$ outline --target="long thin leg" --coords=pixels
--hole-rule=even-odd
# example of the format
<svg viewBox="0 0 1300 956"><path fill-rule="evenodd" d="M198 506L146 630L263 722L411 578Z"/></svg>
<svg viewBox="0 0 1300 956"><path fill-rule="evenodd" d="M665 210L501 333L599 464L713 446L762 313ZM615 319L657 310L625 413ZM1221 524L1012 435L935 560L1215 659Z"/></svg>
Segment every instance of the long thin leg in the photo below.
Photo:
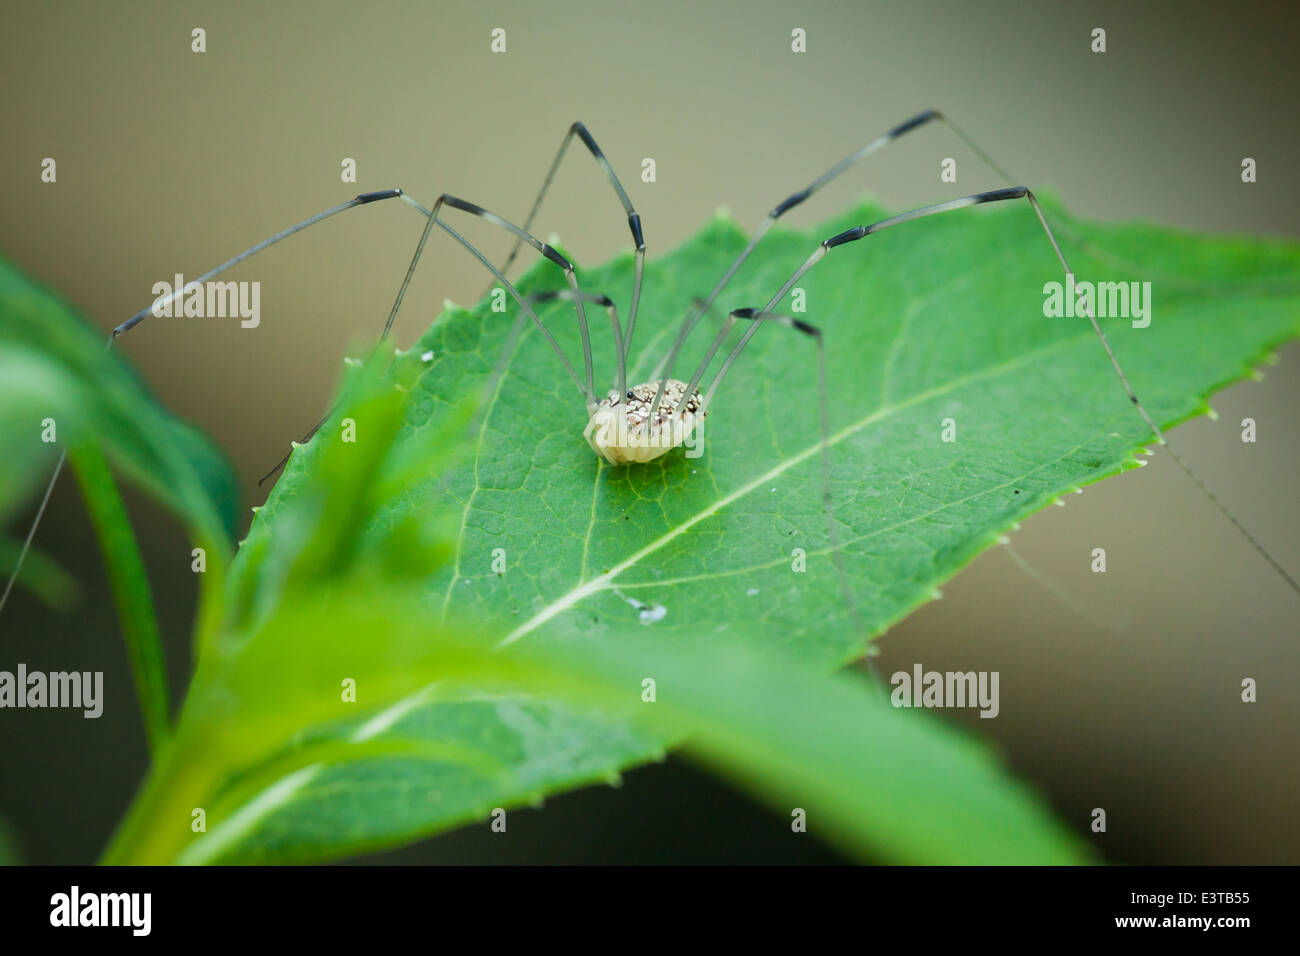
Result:
<svg viewBox="0 0 1300 956"><path fill-rule="evenodd" d="M843 598L849 610L856 630L865 638L865 632L844 564L834 512L830 483L829 446L830 442L827 375L823 336L820 329L802 320L790 316L743 307L730 313L727 324L728 330L736 320L749 320L755 322L755 329L761 322L769 322L785 326L813 338L816 344L818 356L820 446L823 506L828 521L828 542ZM695 394L692 386L684 394L688 396Z"/></svg>
<svg viewBox="0 0 1300 956"><path fill-rule="evenodd" d="M577 296L570 290L552 290L529 294L526 298L530 304L535 304L554 301L572 301L576 298L605 308L609 317L615 341L618 364L616 383L616 396L619 401L626 391L626 368L623 347L622 328L619 320L615 303L607 295L599 294L583 293Z"/></svg>
<svg viewBox="0 0 1300 956"><path fill-rule="evenodd" d="M530 230L535 217L574 136L580 138L610 181L626 214L635 247L634 281L626 332L621 338L623 343L620 350L620 367L625 369L640 300L646 250L640 219L619 179L602 151L581 121L574 123L566 133L523 225L524 232ZM518 237L500 270L501 275L506 274L518 253L524 239ZM625 374L621 371L616 389L621 396L626 390Z"/></svg>
<svg viewBox="0 0 1300 956"><path fill-rule="evenodd" d="M115 328L110 335L114 338L132 329L151 314L179 296L190 287L200 285L279 242L337 214L354 207L392 198L399 198L405 194L398 188L358 195L352 199L316 214L270 237L242 252L165 297L161 297Z"/></svg>
<svg viewBox="0 0 1300 956"><path fill-rule="evenodd" d="M67 454L66 450L60 454L44 491L36 513L19 553L12 572L0 597L0 612L2 612L22 568L33 541L34 536L47 508L59 475L66 459Z"/></svg>
<svg viewBox="0 0 1300 956"><path fill-rule="evenodd" d="M875 138L834 165L806 187L777 204L752 235L746 246L724 273L702 304L687 314L670 349L653 374L651 380L660 379L660 385L650 412L651 420L656 413L673 366L683 346L703 315L781 216L804 202L819 190L858 162L896 139L933 121L945 122L983 158L984 153L938 111L931 109L918 114Z"/></svg>
<svg viewBox="0 0 1300 956"><path fill-rule="evenodd" d="M441 194L430 211L409 196L400 194L403 201L426 218L425 225L398 292L384 331L386 337L408 290L432 228L435 223L454 238L486 267L518 302L526 315L536 325L553 349L575 384L586 396L589 409L594 408L593 375L588 329L582 304L584 295L577 286L573 265L548 244L540 241L522 229L481 207L447 194ZM581 332L586 370L586 385L581 381L558 343L541 322L529 303L495 266L491 264L474 245L437 216L442 205L472 214L514 233L522 243L526 241L544 256L562 268L573 294ZM289 461L293 448L270 470L258 480L259 485L278 472ZM306 443L333 414L332 408L298 443Z"/></svg>
<svg viewBox="0 0 1300 956"><path fill-rule="evenodd" d="M864 226L855 227L823 241L759 312L770 312L811 269L832 249L907 222L984 203L1022 199L1028 201L1045 233L1064 272L1069 276L1072 271L1032 191L1022 185L985 192L922 207ZM1299 595L1300 584L1291 576L1191 470L1173 450L1163 432L1143 406L1118 361L1089 303L1085 313L1131 403L1161 445L1167 446L1178 465L1198 486L1215 506L1238 530L1252 546ZM703 399L705 409L732 365L760 326L754 325L745 332L727 357Z"/></svg>
<svg viewBox="0 0 1300 956"><path fill-rule="evenodd" d="M595 407L590 343L581 291L577 283L573 264L550 245L537 239L526 231L480 206L444 193L439 196L431 211L415 206L427 215L427 220L399 295L404 294L421 256L432 228L436 224L458 242L486 267L518 303L549 343L576 384L585 394L590 409ZM586 376L585 383L579 379L560 346L513 284L468 240L437 215L443 205L468 213L514 233L520 240L528 243L546 258L561 267L574 298L583 346Z"/></svg>
<svg viewBox="0 0 1300 956"><path fill-rule="evenodd" d="M771 311L809 271L832 249L899 224L953 210L984 203L1031 197L1029 190L1024 187L1010 187L921 207L869 225L855 227L823 241L817 248L786 281L761 311ZM709 397L714 393L732 364L759 328L757 324L746 330L725 361L705 398L706 406ZM1039 217L1065 271L1070 272L1056 242L1039 212ZM1037 201L1029 198L1037 212ZM1094 319L1094 326L1101 332Z"/></svg>
<svg viewBox="0 0 1300 956"><path fill-rule="evenodd" d="M252 246L167 296L159 298L113 329L106 344L110 349L117 337L129 331L194 285L200 285L266 249L331 217L352 208L378 201L405 196L400 188L361 194L349 200L318 213ZM66 457L66 452L58 459L45 488L41 502L4 590L0 595L0 612L2 612L15 582L20 573L54 488L61 473ZM397 309L396 303L383 334L388 333ZM402 299L399 293L398 305Z"/></svg>

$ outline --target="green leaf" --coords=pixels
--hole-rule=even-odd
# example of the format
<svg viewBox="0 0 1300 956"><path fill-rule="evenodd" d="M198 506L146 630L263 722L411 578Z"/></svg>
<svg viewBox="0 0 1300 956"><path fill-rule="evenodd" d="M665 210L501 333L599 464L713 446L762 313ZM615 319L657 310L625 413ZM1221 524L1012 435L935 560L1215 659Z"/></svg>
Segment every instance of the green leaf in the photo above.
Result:
<svg viewBox="0 0 1300 956"><path fill-rule="evenodd" d="M587 421L581 398L536 332L524 332L467 461L447 482L429 476L382 506L380 522L449 504L459 520L457 561L428 578L424 589L439 614L508 617L507 639L613 641L629 627L651 626L661 641L698 641L718 632L743 632L759 645L790 647L806 660L830 668L864 651L836 584L821 501L814 343L778 327L762 328L714 400L699 460L672 453L645 466L614 470L595 458L580 434ZM1029 207L981 207L902 227L832 251L804 280L809 320L824 329L829 368L832 492L846 566L868 631L877 635L911 611L1006 529L1067 491L1138 465L1134 452L1152 438L1127 399L1086 319L1044 319L1043 284L1063 276ZM1154 320L1143 330L1123 320L1101 320L1140 397L1157 422L1169 426L1206 410L1203 396L1238 378L1300 328L1300 247L1290 242L1197 238L1150 226L1095 227L1072 223L1073 230L1152 272L1127 274L1068 249L1078 279L1153 279ZM451 308L412 350L434 352L399 441L421 443L450 409L484 386L512 322L483 303L473 313ZM648 377L693 296L706 292L745 242L738 227L721 219L648 268L632 380ZM773 232L723 295L720 311L763 304L824 236L886 214L868 206L809 232ZM632 264L627 256L579 275L583 289L626 297ZM269 523L321 452L314 444L299 451L257 521ZM572 357L579 355L573 312L558 304L542 316ZM609 336L593 335L598 371L614 374ZM545 262L521 283L525 289L563 284ZM637 605L664 606L663 617L643 625ZM792 549L808 553L807 573L791 573ZM939 441L943 421L957 421L957 442ZM505 549L509 572L491 570L495 548ZM702 329L695 352L702 352L712 329ZM693 370L694 355L676 373Z"/></svg>
<svg viewBox="0 0 1300 956"><path fill-rule="evenodd" d="M465 408L486 386L514 316L450 308L399 366L432 351L396 417L387 402L356 416L357 442L343 443L338 417L295 456L255 523L234 567L226 630L205 649L170 759L153 775L110 851L107 860L314 860L398 843L645 762L681 740L787 808L792 779L809 789L831 840L893 860L1060 860L1078 857L1038 805L937 721L879 706L826 673L867 650L838 589L821 504L815 353L807 340L764 327L711 408L702 459L674 453L646 466L612 471L587 449L583 403L535 331L520 337L466 452L454 461L442 452ZM809 320L825 330L831 391L832 487L846 570L867 632L882 633L1010 526L1067 491L1135 465L1134 451L1151 438L1125 397L1087 321L1043 318L1043 284L1062 278L1030 209L983 208L908 226L835 251L803 280ZM1149 329L1103 320L1116 352L1155 420L1167 426L1204 410L1203 395L1243 375L1276 344L1297 334L1300 254L1293 243L1195 238L1148 226L1096 227L1073 223L1071 231L1116 256L1103 262L1067 247L1079 280L1152 279L1155 313ZM639 377L647 377L693 296L706 292L745 242L735 225L721 219L650 267L638 330ZM724 295L721 311L762 304L823 237L885 214L867 207L811 232L774 232ZM665 720L640 720L609 706L609 692L655 668ZM628 256L579 275L584 289L625 299L632 264ZM570 354L577 356L573 314L558 305L543 316ZM561 285L545 263L522 281L524 290ZM210 832L196 839L181 816L208 807ZM356 679L356 715L340 713L339 685ZM597 369L612 374L611 345L597 335ZM957 421L958 442L938 440L945 417ZM793 549L806 552L807 571L792 569ZM462 653L466 630L481 640Z"/></svg>

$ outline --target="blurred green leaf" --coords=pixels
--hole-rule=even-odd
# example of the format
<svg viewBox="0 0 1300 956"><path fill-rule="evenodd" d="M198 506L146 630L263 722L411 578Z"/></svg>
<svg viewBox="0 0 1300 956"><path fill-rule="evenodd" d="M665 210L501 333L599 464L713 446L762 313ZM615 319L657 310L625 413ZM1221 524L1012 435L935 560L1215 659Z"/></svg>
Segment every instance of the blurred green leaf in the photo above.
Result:
<svg viewBox="0 0 1300 956"><path fill-rule="evenodd" d="M14 866L23 865L23 857L17 835L8 820L0 815L0 866Z"/></svg>
<svg viewBox="0 0 1300 956"><path fill-rule="evenodd" d="M23 560L18 582L48 606L56 610L65 610L79 597L80 589L78 582L64 569L38 549L30 548ZM0 578L7 579L18 566L22 548L22 542L0 537Z"/></svg>
<svg viewBox="0 0 1300 956"><path fill-rule="evenodd" d="M126 510L106 460L93 442L85 442L73 450L70 460L99 541L107 575L125 640L148 743L154 754L168 737L170 717L169 697L162 645L148 578Z"/></svg>
<svg viewBox="0 0 1300 956"><path fill-rule="evenodd" d="M431 629L410 592L362 590L292 595L266 625L197 681L179 726L174 756L151 781L104 862L305 862L380 847L488 816L492 809L532 804L557 788L604 781L665 741L687 740L689 754L763 796L786 820L796 807L805 811L814 837L873 858L928 863L1061 863L1087 860L1084 849L1023 787L1007 778L985 747L919 712L897 710L859 674L821 675L792 658L755 649L733 638L691 646L664 647L647 633L629 633L623 641L577 648L557 644L500 650L460 628ZM206 809L207 833L192 834L184 822L193 806ZM642 702L643 678L657 681L657 702ZM343 700L343 678L355 679L358 704ZM298 728L317 728L303 739Z"/></svg>

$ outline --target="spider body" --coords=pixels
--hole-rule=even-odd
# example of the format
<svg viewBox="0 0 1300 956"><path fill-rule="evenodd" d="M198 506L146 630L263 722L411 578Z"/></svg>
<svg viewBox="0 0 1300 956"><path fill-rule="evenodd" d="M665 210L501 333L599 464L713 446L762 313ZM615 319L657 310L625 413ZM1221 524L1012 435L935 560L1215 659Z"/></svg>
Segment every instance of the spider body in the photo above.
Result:
<svg viewBox="0 0 1300 956"><path fill-rule="evenodd" d="M686 398L688 385L680 380L669 379L664 386L663 397L652 419L651 412L660 382L636 385L622 396L614 389L592 409L589 421L583 434L594 452L614 466L652 461L672 449L690 444L697 426L708 416L698 389Z"/></svg>

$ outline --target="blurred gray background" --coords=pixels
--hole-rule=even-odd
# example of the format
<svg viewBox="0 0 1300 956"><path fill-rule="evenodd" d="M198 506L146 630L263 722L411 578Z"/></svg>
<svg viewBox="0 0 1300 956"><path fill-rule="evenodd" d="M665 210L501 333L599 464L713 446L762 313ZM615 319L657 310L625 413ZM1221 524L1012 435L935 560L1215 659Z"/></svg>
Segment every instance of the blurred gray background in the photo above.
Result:
<svg viewBox="0 0 1300 956"><path fill-rule="evenodd" d="M568 123L585 120L629 186L654 256L685 240L721 205L750 228L777 202L878 133L929 106L943 109L1029 186L1053 188L1076 214L1103 220L1145 219L1199 230L1298 235L1297 18L1293 4L916 2L280 3L10 3L0 35L0 250L108 330L150 301L152 284L181 270L190 278L271 233L357 192L400 185L427 204L446 189L522 220ZM988 552L883 641L883 669L1000 670L1003 713L994 721L947 715L991 739L1072 825L1085 828L1092 807L1106 807L1110 831L1093 839L1114 862L1300 863L1296 827L1300 603L1162 453L1148 467L1094 486L1028 521L1008 548ZM323 411L347 343L379 333L421 223L395 203L357 209L260 257L232 277L262 281L262 327L151 321L119 344L166 404L204 429L232 456L254 505L257 479ZM119 695L99 722L58 711L0 713L0 807L31 862L88 862L97 854L143 773L146 757L121 644L91 533L71 481L62 481L38 541L87 585L75 616L54 615L21 594L0 620L0 667L103 669ZM730 789L676 761L630 774L622 790L592 789L513 816L508 841L475 830L431 840L385 859L408 861L795 861L836 859ZM1222 419L1194 421L1174 433L1183 455L1288 569L1300 569L1295 488L1300 348L1290 346L1263 382L1239 384L1213 399ZM1004 184L938 126L899 141L788 217L796 225L818 223L867 192L897 208ZM590 161L578 154L562 168L537 230L557 233L580 262L596 263L628 245L626 225ZM153 577L177 699L186 681L194 583L184 536L169 518L136 496L129 498ZM486 276L448 241L432 245L394 334L411 343L449 298L468 304L484 289ZM959 185L938 183L938 159L959 157ZM1239 703L1240 678L1260 680L1259 703ZM1110 574L1088 572L1094 546L1108 547ZM1239 442L1241 417L1259 421L1258 445ZM507 29L508 53L488 53L491 28ZM1258 160L1259 183L1240 183L1241 157ZM357 186L339 182L342 158L358 160ZM639 182L641 157L657 159L658 183ZM41 159L57 159L58 183L40 183ZM1107 29L1108 53L1090 53L1090 31ZM792 28L807 30L808 53L790 53ZM190 52L192 28L207 30L207 53ZM485 250L498 257L508 244L483 231Z"/></svg>

